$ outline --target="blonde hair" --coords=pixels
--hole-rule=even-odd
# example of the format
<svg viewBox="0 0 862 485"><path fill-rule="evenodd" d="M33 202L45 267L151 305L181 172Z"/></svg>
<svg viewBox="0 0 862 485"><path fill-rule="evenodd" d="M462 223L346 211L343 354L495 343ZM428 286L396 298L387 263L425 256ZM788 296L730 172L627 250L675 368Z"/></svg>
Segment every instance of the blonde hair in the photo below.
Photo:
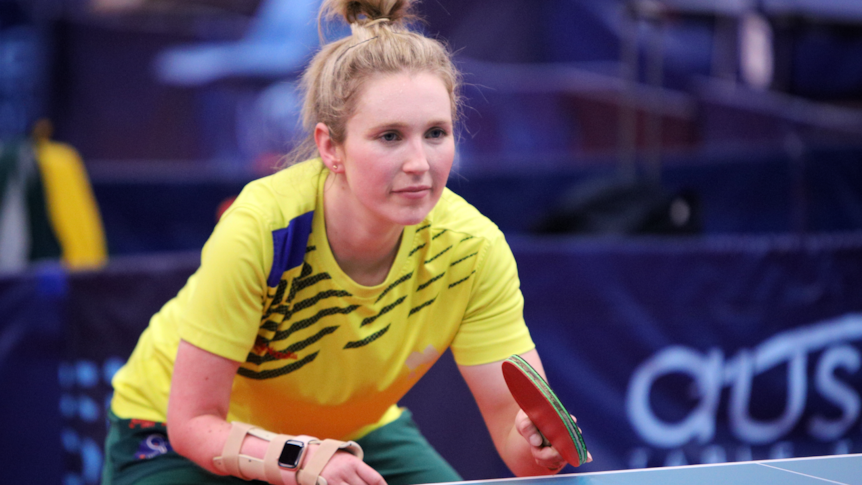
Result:
<svg viewBox="0 0 862 485"><path fill-rule="evenodd" d="M318 155L313 136L315 126L321 121L329 128L332 139L337 143L344 142L346 122L353 114L365 81L376 74L382 74L430 72L440 77L450 95L453 121L457 120L460 107L460 94L461 75L453 63L448 48L441 42L410 30L408 22L417 18L411 13L412 0L323 0L318 20L318 28L322 32L321 24L324 19L341 17L349 24L352 32L350 36L325 44L321 33L322 48L313 58L302 76L300 87L304 100L302 108L302 125L308 136L288 155L285 166Z"/></svg>

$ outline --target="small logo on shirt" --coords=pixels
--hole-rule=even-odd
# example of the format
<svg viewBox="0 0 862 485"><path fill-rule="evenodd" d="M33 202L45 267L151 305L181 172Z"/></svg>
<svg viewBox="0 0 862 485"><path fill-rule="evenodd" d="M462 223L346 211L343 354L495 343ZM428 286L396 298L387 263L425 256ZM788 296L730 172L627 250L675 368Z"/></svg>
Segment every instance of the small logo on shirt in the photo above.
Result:
<svg viewBox="0 0 862 485"><path fill-rule="evenodd" d="M424 365L432 365L441 355L434 346L429 344L421 353L415 351L410 354L406 360L405 363L410 370L411 377L417 369Z"/></svg>
<svg viewBox="0 0 862 485"><path fill-rule="evenodd" d="M139 460L150 459L167 453L173 451L173 450L167 438L164 434L156 433L148 436L143 440L142 440L134 457Z"/></svg>
<svg viewBox="0 0 862 485"><path fill-rule="evenodd" d="M298 359L298 355L293 352L285 352L276 350L269 346L265 340L259 337L258 337L255 343L254 352L259 353L265 353L279 360L290 359L294 360Z"/></svg>

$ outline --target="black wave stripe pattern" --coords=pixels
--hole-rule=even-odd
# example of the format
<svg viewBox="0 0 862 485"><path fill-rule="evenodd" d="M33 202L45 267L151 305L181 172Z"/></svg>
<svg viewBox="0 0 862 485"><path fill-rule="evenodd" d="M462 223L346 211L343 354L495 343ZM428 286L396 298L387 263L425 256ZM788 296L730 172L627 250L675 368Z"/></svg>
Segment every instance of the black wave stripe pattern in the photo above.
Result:
<svg viewBox="0 0 862 485"><path fill-rule="evenodd" d="M449 246L440 252L429 259L425 261L425 264L431 263L433 261L450 250L453 246Z"/></svg>
<svg viewBox="0 0 862 485"><path fill-rule="evenodd" d="M452 283L447 287L450 289L470 279L470 277L477 271L473 270L468 276Z"/></svg>
<svg viewBox="0 0 862 485"><path fill-rule="evenodd" d="M455 261L450 264L450 267L454 266L460 263L477 255L478 251L463 257L460 259Z"/></svg>
<svg viewBox="0 0 862 485"><path fill-rule="evenodd" d="M262 319L264 320L270 317L272 314L277 313L287 316L293 313L289 308L290 305L295 298L297 293L301 290L309 287L321 281L331 279L331 276L327 273L321 273L309 278L307 274L312 271L311 266L306 263L303 267L303 275L293 279L293 284L291 285L289 294L284 304L274 306L267 310ZM274 330L266 327L272 322L267 322L261 327ZM285 279L281 282L286 284ZM273 300L273 302L281 300Z"/></svg>
<svg viewBox="0 0 862 485"><path fill-rule="evenodd" d="M416 252L420 250L426 246L426 243L424 243L412 249L408 255L408 257L410 257Z"/></svg>
<svg viewBox="0 0 862 485"><path fill-rule="evenodd" d="M285 304L290 304L293 300L298 292L314 285L322 281L331 279L331 276L325 272L310 276L303 276L296 279L290 289L289 295Z"/></svg>
<svg viewBox="0 0 862 485"><path fill-rule="evenodd" d="M386 294L397 286L409 280L413 276L413 272L403 276L394 282L385 289L383 291L379 296L375 302L376 303L380 301Z"/></svg>
<svg viewBox="0 0 862 485"><path fill-rule="evenodd" d="M421 231L429 228L430 226L431 228L431 224L427 224L423 226L416 229L416 233L420 232Z"/></svg>
<svg viewBox="0 0 862 485"><path fill-rule="evenodd" d="M436 295L435 297L411 309L407 317L411 316L426 307L430 305L436 300Z"/></svg>
<svg viewBox="0 0 862 485"><path fill-rule="evenodd" d="M284 297L285 292L288 286L287 281L282 279L279 283L276 291L273 297L273 302L276 303L281 302Z"/></svg>
<svg viewBox="0 0 862 485"><path fill-rule="evenodd" d="M283 279L280 281L276 292L271 302L270 306L260 320L265 320L274 313L278 312L284 314L284 309L291 303L297 292L297 283L304 278L307 278L314 270L308 263L304 262L302 267L301 274L297 277L293 279L293 283L290 287L290 293L285 303L281 304L284 299L284 292L288 285L287 280Z"/></svg>
<svg viewBox="0 0 862 485"><path fill-rule="evenodd" d="M297 331L307 328L324 318L328 316L339 314L348 314L359 308L359 305L352 305L345 307L332 307L321 310L313 316L293 323L288 329L276 332L272 339L274 341L284 340Z"/></svg>
<svg viewBox="0 0 862 485"><path fill-rule="evenodd" d="M309 263L305 262L304 261L301 273L298 278L299 279L305 278L309 276L313 273L313 269Z"/></svg>
<svg viewBox="0 0 862 485"><path fill-rule="evenodd" d="M323 291L309 298L297 302L290 313L292 314L303 309L309 308L324 299L335 297L349 297L354 295L345 290L337 290L333 289Z"/></svg>
<svg viewBox="0 0 862 485"><path fill-rule="evenodd" d="M325 336L335 332L340 326L330 326L324 328L314 335L306 339L293 343L280 352L285 353L293 353L298 352L319 341ZM267 353L261 356L250 352L248 355L246 362L258 365L265 362L279 360L278 358ZM269 345L270 341L267 339L259 337L259 341L264 344Z"/></svg>
<svg viewBox="0 0 862 485"><path fill-rule="evenodd" d="M261 380L278 377L295 371L310 363L315 360L319 353L319 351L311 354L300 360L291 363L285 366L279 368L257 372L246 368L240 367L238 371L238 374L244 377L252 379Z"/></svg>
<svg viewBox="0 0 862 485"><path fill-rule="evenodd" d="M424 283L419 285L416 290L416 292L421 291L434 282L438 280L443 277L446 273L447 272L444 272L432 278L428 281Z"/></svg>
<svg viewBox="0 0 862 485"><path fill-rule="evenodd" d="M317 342L327 335L334 333L340 326L334 326L325 327L315 335L301 341L296 342L288 346L285 350L285 352L298 352Z"/></svg>
<svg viewBox="0 0 862 485"><path fill-rule="evenodd" d="M388 331L391 326L391 323L379 331L372 334L362 340L349 342L344 346L344 349L349 349L362 347L367 345L376 340L382 336Z"/></svg>
<svg viewBox="0 0 862 485"><path fill-rule="evenodd" d="M432 240L436 239L444 234L449 230L447 229L443 229L442 231L432 237Z"/></svg>
<svg viewBox="0 0 862 485"><path fill-rule="evenodd" d="M352 294L344 290L325 290L309 298L298 302L291 308L287 305L281 305L273 310L272 313L277 313L285 315L285 317L289 319L294 313L313 306L324 299L334 297L346 297L353 296Z"/></svg>
<svg viewBox="0 0 862 485"><path fill-rule="evenodd" d="M269 320L265 322L260 326L260 329L274 332L277 330L279 323L273 320Z"/></svg>
<svg viewBox="0 0 862 485"><path fill-rule="evenodd" d="M384 315L405 301L406 297L407 296L403 296L391 304L386 306L377 314L373 316L365 318L361 323L360 327L370 324L377 320L380 317Z"/></svg>
<svg viewBox="0 0 862 485"><path fill-rule="evenodd" d="M271 301L270 307L265 313L262 318L262 320L265 320L274 313L276 308L278 307L282 300L285 292L287 288L287 280L282 279L279 283Z"/></svg>

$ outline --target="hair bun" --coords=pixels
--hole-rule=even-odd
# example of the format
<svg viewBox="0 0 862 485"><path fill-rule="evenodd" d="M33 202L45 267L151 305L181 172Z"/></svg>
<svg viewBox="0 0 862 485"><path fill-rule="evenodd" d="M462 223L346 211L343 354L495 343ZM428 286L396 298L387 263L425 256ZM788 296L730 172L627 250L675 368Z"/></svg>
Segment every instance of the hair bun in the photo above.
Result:
<svg viewBox="0 0 862 485"><path fill-rule="evenodd" d="M394 24L413 17L410 11L414 2L410 0L324 0L321 9L321 15L328 18L333 17L343 17L348 24L363 23L379 20L387 20Z"/></svg>

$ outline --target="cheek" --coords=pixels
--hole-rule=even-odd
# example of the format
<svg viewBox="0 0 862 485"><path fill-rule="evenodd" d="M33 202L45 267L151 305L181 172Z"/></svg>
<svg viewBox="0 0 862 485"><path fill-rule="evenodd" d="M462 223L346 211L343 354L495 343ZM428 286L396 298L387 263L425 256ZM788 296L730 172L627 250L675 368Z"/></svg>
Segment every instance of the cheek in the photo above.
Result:
<svg viewBox="0 0 862 485"><path fill-rule="evenodd" d="M386 181L387 177L386 170L382 167L380 154L365 144L356 143L348 146L346 152L350 154L346 157L345 167L347 179L352 191L356 193L371 194L382 187L388 185Z"/></svg>
<svg viewBox="0 0 862 485"><path fill-rule="evenodd" d="M455 150L454 143L448 143L445 145L440 147L435 153L437 159L435 164L436 168L435 172L438 172L441 177L448 177L448 174L454 162Z"/></svg>
<svg viewBox="0 0 862 485"><path fill-rule="evenodd" d="M384 199L388 194L397 171L389 169L382 164L378 163L376 164L372 163L354 167L350 185L354 193L361 194L360 197L366 200Z"/></svg>

